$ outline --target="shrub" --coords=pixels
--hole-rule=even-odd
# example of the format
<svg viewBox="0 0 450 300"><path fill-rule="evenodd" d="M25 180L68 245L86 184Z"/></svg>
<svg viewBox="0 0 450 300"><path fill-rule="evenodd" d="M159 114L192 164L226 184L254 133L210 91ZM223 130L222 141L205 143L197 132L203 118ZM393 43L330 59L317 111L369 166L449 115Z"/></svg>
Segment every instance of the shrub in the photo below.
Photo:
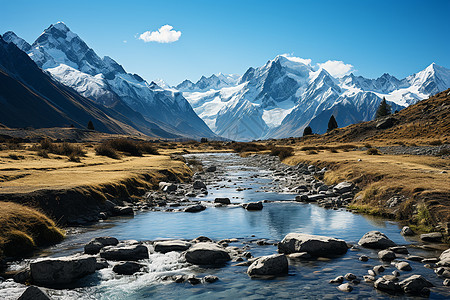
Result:
<svg viewBox="0 0 450 300"><path fill-rule="evenodd" d="M158 150L154 147L152 143L148 142L140 142L139 144L138 142L138 147L142 152L143 153L154 155L159 155L159 154Z"/></svg>
<svg viewBox="0 0 450 300"><path fill-rule="evenodd" d="M50 153L67 156L79 156L77 157L83 156L83 158L86 154L86 153L80 145L72 144L65 142L61 144L56 144L51 141L52 140L47 139L43 139L40 143L41 150L45 150Z"/></svg>
<svg viewBox="0 0 450 300"><path fill-rule="evenodd" d="M429 144L429 145L436 146L442 145L442 141L440 140L432 140L434 141L430 141Z"/></svg>
<svg viewBox="0 0 450 300"><path fill-rule="evenodd" d="M379 155L381 154L377 148L370 148L365 152L369 155Z"/></svg>
<svg viewBox="0 0 450 300"><path fill-rule="evenodd" d="M437 154L437 156L449 156L450 154L450 149L448 148L443 148L445 149L441 149Z"/></svg>
<svg viewBox="0 0 450 300"><path fill-rule="evenodd" d="M81 162L80 157L74 154L70 154L68 157L68 160L71 162L79 162L77 163Z"/></svg>
<svg viewBox="0 0 450 300"><path fill-rule="evenodd" d="M294 151L295 150L291 147L273 147L271 150L271 151L270 155L275 156L277 156L282 160L293 155Z"/></svg>
<svg viewBox="0 0 450 300"><path fill-rule="evenodd" d="M116 150L111 147L105 143L103 143L95 147L96 156L97 155L109 157L115 159L120 159L120 157Z"/></svg>
<svg viewBox="0 0 450 300"><path fill-rule="evenodd" d="M136 142L134 141L123 138L119 138L117 139L113 139L106 142L107 145L116 150L124 153L130 156L142 156L142 152L138 147Z"/></svg>
<svg viewBox="0 0 450 300"><path fill-rule="evenodd" d="M312 129L310 126L308 126L304 129L303 136L311 135L313 134Z"/></svg>
<svg viewBox="0 0 450 300"><path fill-rule="evenodd" d="M368 143L365 143L364 146L365 147L369 149L372 148L372 145Z"/></svg>
<svg viewBox="0 0 450 300"><path fill-rule="evenodd" d="M44 149L40 149L39 151L38 149L37 155L40 156L44 158L49 158L48 151Z"/></svg>
<svg viewBox="0 0 450 300"><path fill-rule="evenodd" d="M8 156L10 159L17 160L24 159L24 157L22 156L17 155L12 153L13 154L9 154Z"/></svg>
<svg viewBox="0 0 450 300"><path fill-rule="evenodd" d="M233 143L231 146L234 151L237 152L255 152L267 150L267 148L265 145L253 143L237 142L238 143Z"/></svg>
<svg viewBox="0 0 450 300"><path fill-rule="evenodd" d="M329 150L329 152L334 153L338 153L338 150L335 148L331 148L327 150Z"/></svg>

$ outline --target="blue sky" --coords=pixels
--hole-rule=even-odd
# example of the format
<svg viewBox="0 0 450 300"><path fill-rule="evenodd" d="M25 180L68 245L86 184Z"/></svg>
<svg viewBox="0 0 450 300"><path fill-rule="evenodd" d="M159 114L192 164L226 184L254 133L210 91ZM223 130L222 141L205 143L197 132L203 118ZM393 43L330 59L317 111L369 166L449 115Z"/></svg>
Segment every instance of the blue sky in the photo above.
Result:
<svg viewBox="0 0 450 300"><path fill-rule="evenodd" d="M0 33L11 30L31 43L49 25L58 21L64 22L101 56L108 55L124 66L128 72L137 73L149 81L160 77L171 84L176 84L187 78L196 81L202 76L220 72L242 74L251 66L258 67L279 54L288 53L295 56L312 60L313 64L336 60L352 65L356 74L374 79L386 72L401 78L421 70L433 62L450 69L450 24L448 17L450 10L450 1L373 1L369 0L351 1L257 1L250 0L230 1L83 1L32 1L16 0L1 2ZM136 37L147 31L154 31L166 24L173 26L173 30L182 33L178 40L170 43L145 42Z"/></svg>

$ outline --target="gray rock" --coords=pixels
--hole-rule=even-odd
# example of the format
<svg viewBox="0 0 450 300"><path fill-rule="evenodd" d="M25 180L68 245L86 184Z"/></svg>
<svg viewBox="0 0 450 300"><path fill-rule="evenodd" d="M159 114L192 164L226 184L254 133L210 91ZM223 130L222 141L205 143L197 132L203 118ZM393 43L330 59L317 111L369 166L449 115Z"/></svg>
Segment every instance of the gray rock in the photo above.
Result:
<svg viewBox="0 0 450 300"><path fill-rule="evenodd" d="M250 265L246 273L251 277L263 276L280 275L284 275L288 273L288 261L285 255L279 254L273 254L275 255L264 256L259 258Z"/></svg>
<svg viewBox="0 0 450 300"><path fill-rule="evenodd" d="M120 216L134 216L134 212L132 207L128 206L115 206L113 211L115 215Z"/></svg>
<svg viewBox="0 0 450 300"><path fill-rule="evenodd" d="M359 241L358 244L362 246L367 248L378 249L384 249L397 246L396 244L385 235L382 233L378 231L369 231L371 232L367 232Z"/></svg>
<svg viewBox="0 0 450 300"><path fill-rule="evenodd" d="M208 275L203 277L203 281L207 283L213 283L219 280L220 279L216 276L212 275Z"/></svg>
<svg viewBox="0 0 450 300"><path fill-rule="evenodd" d="M386 129L391 127L394 126L396 119L394 118L389 117L387 118L382 120L377 123L376 126L377 129Z"/></svg>
<svg viewBox="0 0 450 300"><path fill-rule="evenodd" d="M306 194L302 195L298 195L295 197L295 201L300 202L307 202L308 200L308 195L304 195Z"/></svg>
<svg viewBox="0 0 450 300"><path fill-rule="evenodd" d="M223 248L213 243L201 242L194 245L187 250L185 254L186 261L193 264L198 265L216 265L223 264L230 260L231 260L229 253Z"/></svg>
<svg viewBox="0 0 450 300"><path fill-rule="evenodd" d="M211 166L207 168L206 167L205 172L214 172L218 169L217 168L216 166Z"/></svg>
<svg viewBox="0 0 450 300"><path fill-rule="evenodd" d="M401 231L401 235L406 236L411 236L415 235L414 231L408 226L404 226Z"/></svg>
<svg viewBox="0 0 450 300"><path fill-rule="evenodd" d="M200 212L206 209L206 207L205 206L200 204L196 204L196 205L189 206L184 209L184 212L189 212L191 213Z"/></svg>
<svg viewBox="0 0 450 300"><path fill-rule="evenodd" d="M404 246L398 246L394 247L391 247L388 249L396 253L401 254L407 254L409 253L406 247Z"/></svg>
<svg viewBox="0 0 450 300"><path fill-rule="evenodd" d="M200 180L196 180L193 184L193 188L196 189L206 189L206 185L201 181Z"/></svg>
<svg viewBox="0 0 450 300"><path fill-rule="evenodd" d="M218 203L227 205L231 204L231 202L229 198L215 198L214 203Z"/></svg>
<svg viewBox="0 0 450 300"><path fill-rule="evenodd" d="M395 266L398 270L405 271L411 271L412 269L409 263L407 262L402 262L404 261L400 262L399 262L395 264Z"/></svg>
<svg viewBox="0 0 450 300"><path fill-rule="evenodd" d="M263 208L263 206L262 202L251 202L249 203L245 203L241 206L247 210L262 210Z"/></svg>
<svg viewBox="0 0 450 300"><path fill-rule="evenodd" d="M337 287L337 289L343 292L350 292L354 289L353 288L349 283L344 283L346 284L342 284Z"/></svg>
<svg viewBox="0 0 450 300"><path fill-rule="evenodd" d="M298 252L294 253L288 254L288 258L290 259L299 260L306 260L311 259L312 256L309 253L305 252Z"/></svg>
<svg viewBox="0 0 450 300"><path fill-rule="evenodd" d="M446 286L450 286L450 279L446 279L443 281L443 285Z"/></svg>
<svg viewBox="0 0 450 300"><path fill-rule="evenodd" d="M443 237L441 233L439 232L434 232L432 233L422 234L420 235L420 239L423 241L437 243L442 241L442 237Z"/></svg>
<svg viewBox="0 0 450 300"><path fill-rule="evenodd" d="M201 283L201 279L198 278L194 275L189 275L186 280L187 281L192 285L196 285Z"/></svg>
<svg viewBox="0 0 450 300"><path fill-rule="evenodd" d="M348 247L345 241L329 237L306 234L294 233L288 233L285 237L278 245L278 249L279 253L283 253L288 254L298 252L306 252L313 256L319 256L326 257L344 254L348 251Z"/></svg>
<svg viewBox="0 0 450 300"><path fill-rule="evenodd" d="M343 283L344 279L344 277L342 276L337 276L337 277L329 281L329 283L339 283L339 284Z"/></svg>
<svg viewBox="0 0 450 300"><path fill-rule="evenodd" d="M80 256L74 255L76 256L72 256L57 258L48 258L35 261L30 264L31 276L33 282L39 285L46 286L56 286L62 284L67 284L73 282L77 279L89 274L96 272L96 258L91 256L84 255Z"/></svg>
<svg viewBox="0 0 450 300"><path fill-rule="evenodd" d="M387 261L391 261L395 259L396 257L395 253L393 251L389 250L382 250L378 252L378 257L382 260Z"/></svg>
<svg viewBox="0 0 450 300"><path fill-rule="evenodd" d="M379 278L374 282L374 286L376 289L384 291L390 293L395 293L399 291L400 289L400 288L399 284L394 282L394 281L387 280L384 278Z"/></svg>
<svg viewBox="0 0 450 300"><path fill-rule="evenodd" d="M96 261L96 270L99 270L104 269L109 267L109 263L104 259L100 258L97 258Z"/></svg>
<svg viewBox="0 0 450 300"><path fill-rule="evenodd" d="M392 275L396 276L394 277L399 277L400 276L400 272L396 270L394 270L393 272L392 270Z"/></svg>
<svg viewBox="0 0 450 300"><path fill-rule="evenodd" d="M368 283L373 282L377 279L373 276L371 275L364 275L363 277L364 281Z"/></svg>
<svg viewBox="0 0 450 300"><path fill-rule="evenodd" d="M379 274L385 271L385 270L384 266L380 265L378 265L374 267L373 270L375 273L375 274Z"/></svg>
<svg viewBox="0 0 450 300"><path fill-rule="evenodd" d="M422 290L425 288L433 287L434 285L423 277L424 276L418 275L412 275L399 283L404 292L410 294L419 295L425 292ZM427 290L425 290L426 294Z"/></svg>
<svg viewBox="0 0 450 300"><path fill-rule="evenodd" d="M409 255L405 258L408 260L414 261L418 261L421 262L424 258L420 256L414 255Z"/></svg>
<svg viewBox="0 0 450 300"><path fill-rule="evenodd" d="M449 259L447 260L450 260L450 248L442 252L439 258L441 261Z"/></svg>
<svg viewBox="0 0 450 300"><path fill-rule="evenodd" d="M156 252L167 253L167 252L176 251L186 251L191 245L191 243L185 241L179 240L171 240L169 241L163 241L154 243L154 248Z"/></svg>
<svg viewBox="0 0 450 300"><path fill-rule="evenodd" d="M48 294L41 289L41 288L34 286L29 286L18 299L19 300L51 300L51 298L47 295Z"/></svg>
<svg viewBox="0 0 450 300"><path fill-rule="evenodd" d="M354 274L352 273L348 273L343 277L347 280L350 281L355 279L358 277Z"/></svg>
<svg viewBox="0 0 450 300"><path fill-rule="evenodd" d="M98 242L92 241L90 242L84 246L84 253L87 254L93 255L99 253L100 251L104 246L104 245Z"/></svg>
<svg viewBox="0 0 450 300"><path fill-rule="evenodd" d="M100 252L100 257L108 260L119 261L135 261L143 259L148 259L149 255L148 248L144 245L137 244L137 245L108 246L103 248Z"/></svg>
<svg viewBox="0 0 450 300"><path fill-rule="evenodd" d="M28 268L26 268L16 273L13 277L14 282L25 284L31 277L30 269Z"/></svg>
<svg viewBox="0 0 450 300"><path fill-rule="evenodd" d="M214 242L211 239L205 236L200 236L196 238L191 241L192 243L207 242Z"/></svg>
<svg viewBox="0 0 450 300"><path fill-rule="evenodd" d="M113 269L114 272L120 275L131 275L139 271L140 271L143 266L144 265L134 262L127 261L129 262L120 263L114 266Z"/></svg>
<svg viewBox="0 0 450 300"><path fill-rule="evenodd" d="M344 193L352 191L354 187L354 184L349 182L342 182L333 187L333 191L340 194L344 194Z"/></svg>
<svg viewBox="0 0 450 300"><path fill-rule="evenodd" d="M359 258L359 260L365 262L369 260L369 257L365 255L361 255Z"/></svg>

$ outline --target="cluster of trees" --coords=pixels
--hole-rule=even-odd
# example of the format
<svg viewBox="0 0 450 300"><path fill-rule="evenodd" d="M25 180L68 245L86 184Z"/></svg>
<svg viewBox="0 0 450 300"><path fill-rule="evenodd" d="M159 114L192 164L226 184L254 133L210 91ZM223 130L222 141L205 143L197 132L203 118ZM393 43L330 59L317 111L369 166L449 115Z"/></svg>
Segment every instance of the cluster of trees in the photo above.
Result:
<svg viewBox="0 0 450 300"><path fill-rule="evenodd" d="M384 96L377 110L375 115L375 119L378 119L392 114L391 109L391 107L387 102ZM338 125L334 115L331 115L330 119L329 119L327 131L328 132L334 129L338 128ZM311 135L313 134L312 129L309 125L304 129L303 136Z"/></svg>

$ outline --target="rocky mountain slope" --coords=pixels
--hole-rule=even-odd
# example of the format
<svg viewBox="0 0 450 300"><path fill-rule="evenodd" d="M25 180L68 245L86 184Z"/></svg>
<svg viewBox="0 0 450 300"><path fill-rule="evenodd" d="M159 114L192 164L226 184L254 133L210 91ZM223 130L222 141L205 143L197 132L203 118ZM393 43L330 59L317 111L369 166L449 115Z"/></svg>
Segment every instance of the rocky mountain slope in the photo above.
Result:
<svg viewBox="0 0 450 300"><path fill-rule="evenodd" d="M110 133L133 134L140 134L137 130L115 119L94 102L84 97L80 96L77 92L54 81L50 76L46 74L30 59L28 55L13 44L5 42L0 35L0 121L7 127L32 127L36 128L45 127L68 127L72 125L79 128L85 128L90 120L97 130Z"/></svg>
<svg viewBox="0 0 450 300"><path fill-rule="evenodd" d="M260 68L249 68L245 74L238 78L234 75L213 75L208 78L203 77L196 83L186 80L174 88L181 91L199 115L210 127L216 133L231 139L246 140L265 138L282 138L292 136L301 136L305 127L310 125L315 133L325 133L328 120L333 113L340 127L359 122L373 120L377 107L384 96L395 112L450 87L450 70L433 63L424 70L400 80L386 73L377 79L369 79L351 74L342 78L335 78L324 69L318 69L297 58L281 54Z"/></svg>
<svg viewBox="0 0 450 300"><path fill-rule="evenodd" d="M12 32L5 33L5 40L15 44L29 55L36 63L40 67L48 72L54 78L61 83L74 89L82 95L110 109L115 118L130 121L129 125L146 134L170 138L175 137L187 137L194 138L215 136L205 123L198 117L181 93L163 88L154 83L149 83L136 74L127 73L122 66L109 57L100 58L78 35L74 33L63 23L59 22L49 27L30 45Z"/></svg>

